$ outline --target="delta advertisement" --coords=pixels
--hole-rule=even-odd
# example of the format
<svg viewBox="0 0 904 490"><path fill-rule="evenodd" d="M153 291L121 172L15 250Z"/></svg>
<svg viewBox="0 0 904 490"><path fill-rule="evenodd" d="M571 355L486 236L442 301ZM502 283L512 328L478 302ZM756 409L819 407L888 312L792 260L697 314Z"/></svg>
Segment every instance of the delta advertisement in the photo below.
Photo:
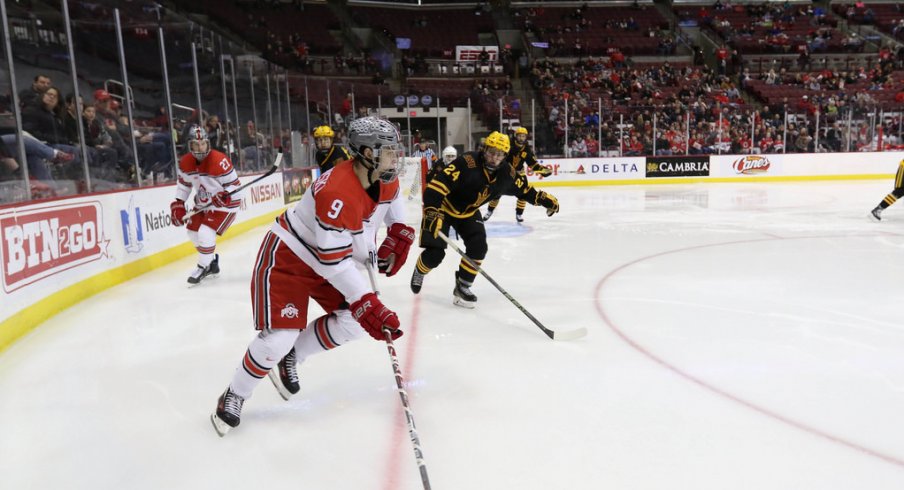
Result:
<svg viewBox="0 0 904 490"><path fill-rule="evenodd" d="M643 179L645 174L645 157L624 157L622 158L584 158L562 159L541 159L537 162L550 169L553 173L548 177L541 177L529 171L527 176L532 177L532 181L542 182L547 180L551 182L612 181L638 179Z"/></svg>
<svg viewBox="0 0 904 490"><path fill-rule="evenodd" d="M170 217L170 202L174 199L175 188L173 185L64 199L0 209L0 286L2 297L1 322L20 310L51 294L95 275L168 249L189 241L185 228L173 226ZM276 173L245 189L236 224L285 208L282 176ZM240 177L251 181L255 175Z"/></svg>

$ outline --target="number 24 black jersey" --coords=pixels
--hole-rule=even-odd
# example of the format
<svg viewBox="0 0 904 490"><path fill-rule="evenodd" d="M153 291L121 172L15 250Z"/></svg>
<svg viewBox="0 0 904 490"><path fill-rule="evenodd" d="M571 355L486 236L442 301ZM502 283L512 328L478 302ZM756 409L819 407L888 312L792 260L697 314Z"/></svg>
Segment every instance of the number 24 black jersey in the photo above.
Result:
<svg viewBox="0 0 904 490"><path fill-rule="evenodd" d="M489 172L485 167L485 161L480 151L464 153L447 165L435 172L427 186L423 198L424 208L432 207L441 210L448 215L457 218L466 218L472 216L487 201L498 198L502 195L514 195L537 206L539 192L530 186L522 174L517 174L507 158L502 162L496 172Z"/></svg>

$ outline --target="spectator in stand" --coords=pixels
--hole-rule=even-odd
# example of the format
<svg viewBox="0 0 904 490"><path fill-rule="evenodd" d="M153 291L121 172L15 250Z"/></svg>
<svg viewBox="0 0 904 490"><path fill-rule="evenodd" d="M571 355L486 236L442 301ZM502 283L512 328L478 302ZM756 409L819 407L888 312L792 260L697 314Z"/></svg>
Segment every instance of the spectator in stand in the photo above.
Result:
<svg viewBox="0 0 904 490"><path fill-rule="evenodd" d="M573 139L571 144L569 148L571 158L584 158L588 156L586 144L581 136Z"/></svg>
<svg viewBox="0 0 904 490"><path fill-rule="evenodd" d="M119 151L114 148L114 141L112 136L105 126L97 117L95 106L88 105L83 107L82 115L85 132L85 144L96 153L97 166L103 169L102 173L107 180L124 182L128 180L129 172L128 161L120 158Z"/></svg>
<svg viewBox="0 0 904 490"><path fill-rule="evenodd" d="M25 108L34 105L40 105L43 94L52 84L50 77L44 74L40 74L35 76L31 87L27 89L22 90L19 94L20 107L24 109Z"/></svg>
<svg viewBox="0 0 904 490"><path fill-rule="evenodd" d="M59 165L69 165L73 160L73 155L53 148L41 142L27 133L21 133L25 148L27 164L30 178L47 183L52 183L54 180L51 168L48 163ZM9 132L0 137L6 149L10 154L17 155L17 133Z"/></svg>
<svg viewBox="0 0 904 490"><path fill-rule="evenodd" d="M589 133L585 139L585 143L587 150L587 155L590 157L596 157L600 156L600 148L599 143L596 139L593 133Z"/></svg>
<svg viewBox="0 0 904 490"><path fill-rule="evenodd" d="M227 144L225 131L221 124L218 115L212 114L207 119L205 124L211 148L215 149L224 153L227 152L226 146Z"/></svg>
<svg viewBox="0 0 904 490"><path fill-rule="evenodd" d="M58 89L50 86L42 95L40 103L28 106L22 112L22 121L23 129L39 140L51 147L71 155L72 159L62 168L64 177L72 179L79 178L81 159L77 148L69 144L62 121L59 115L59 104L60 94ZM67 158L62 156L61 160Z"/></svg>
<svg viewBox="0 0 904 490"><path fill-rule="evenodd" d="M243 149L244 164L246 169L260 170L263 165L262 159L264 150L265 140L264 135L256 130L254 122L250 120L246 122L246 130L242 140L245 145Z"/></svg>

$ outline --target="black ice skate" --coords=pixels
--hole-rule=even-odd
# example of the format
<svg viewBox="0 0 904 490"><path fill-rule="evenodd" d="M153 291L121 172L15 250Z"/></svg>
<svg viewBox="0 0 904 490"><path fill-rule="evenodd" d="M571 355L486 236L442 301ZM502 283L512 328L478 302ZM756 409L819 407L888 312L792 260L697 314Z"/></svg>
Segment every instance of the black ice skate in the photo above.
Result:
<svg viewBox="0 0 904 490"><path fill-rule="evenodd" d="M194 271L193 271L187 280L190 286L193 286L198 284L206 277L211 274L211 268L198 265Z"/></svg>
<svg viewBox="0 0 904 490"><path fill-rule="evenodd" d="M456 278L456 285L453 291L453 304L466 308L473 309L476 305L477 297L470 290L472 283L465 282L458 278Z"/></svg>
<svg viewBox="0 0 904 490"><path fill-rule="evenodd" d="M482 221L486 222L487 221L490 219L494 211L495 210L489 209L488 209L486 213L482 216Z"/></svg>
<svg viewBox="0 0 904 490"><path fill-rule="evenodd" d="M424 274L420 273L416 265L415 267L412 276L410 284L411 289L414 294L418 294L421 290L424 278Z"/></svg>
<svg viewBox="0 0 904 490"><path fill-rule="evenodd" d="M218 401L217 409L211 416L212 424L221 438L232 428L237 427L240 423L241 410L245 399L237 395L228 388L221 396Z"/></svg>
<svg viewBox="0 0 904 490"><path fill-rule="evenodd" d="M209 273L210 275L219 274L220 270L218 262L218 258L219 258L218 254L215 254L215 257L208 267L209 269Z"/></svg>
<svg viewBox="0 0 904 490"><path fill-rule="evenodd" d="M876 206L870 213L871 217L877 221L881 221L881 214L883 210L880 206Z"/></svg>
<svg viewBox="0 0 904 490"><path fill-rule="evenodd" d="M284 400L289 400L289 398L300 390L298 374L297 373L297 357L294 347L274 368L269 371L268 376Z"/></svg>
<svg viewBox="0 0 904 490"><path fill-rule="evenodd" d="M517 212L515 218L517 223L520 224L524 222L523 214Z"/></svg>

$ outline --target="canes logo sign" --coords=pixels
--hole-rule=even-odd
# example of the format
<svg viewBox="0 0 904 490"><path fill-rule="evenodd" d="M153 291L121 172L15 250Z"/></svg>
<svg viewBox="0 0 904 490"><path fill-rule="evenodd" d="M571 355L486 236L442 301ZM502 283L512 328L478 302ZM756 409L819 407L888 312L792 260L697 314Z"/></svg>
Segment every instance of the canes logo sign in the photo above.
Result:
<svg viewBox="0 0 904 490"><path fill-rule="evenodd" d="M765 173L769 170L771 163L768 158L758 155L747 155L736 160L732 163L732 167L737 174L752 175Z"/></svg>
<svg viewBox="0 0 904 490"><path fill-rule="evenodd" d="M0 216L0 250L2 254L3 275L2 279L4 291L11 292L55 274L107 256L107 248L110 242L104 235L101 206L99 202L84 202L82 203L42 207Z"/></svg>

